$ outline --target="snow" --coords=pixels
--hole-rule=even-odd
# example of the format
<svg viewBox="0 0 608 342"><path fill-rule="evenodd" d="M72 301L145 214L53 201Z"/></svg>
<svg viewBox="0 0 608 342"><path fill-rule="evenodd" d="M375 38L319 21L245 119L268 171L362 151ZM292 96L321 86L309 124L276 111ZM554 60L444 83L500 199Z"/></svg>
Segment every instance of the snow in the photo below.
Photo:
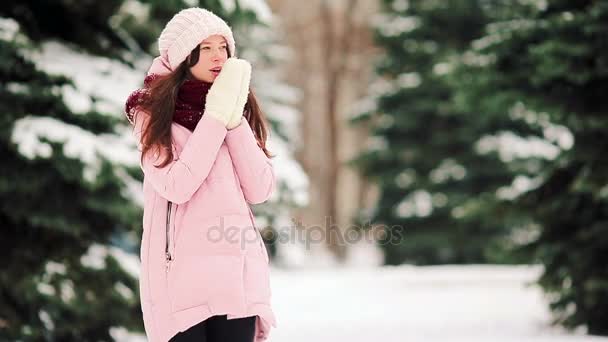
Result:
<svg viewBox="0 0 608 342"><path fill-rule="evenodd" d="M433 72L435 75L442 76L447 74L453 69L453 65L449 63L445 62L442 62L434 64L433 68Z"/></svg>
<svg viewBox="0 0 608 342"><path fill-rule="evenodd" d="M116 282L114 285L114 290L119 293L122 297L128 300L132 300L135 299L135 295L132 290L123 283L121 282Z"/></svg>
<svg viewBox="0 0 608 342"><path fill-rule="evenodd" d="M35 62L37 67L50 74L64 75L73 80L75 86L67 85L61 89L67 105L74 113L84 113L90 110L96 110L101 113L119 117L123 116L124 101L130 93L142 83L144 74L136 71L121 62L107 58L93 55L79 51L63 43L51 40L43 43L39 52L33 52L30 58ZM149 65L148 59L142 58L138 60L142 65ZM96 103L91 99L96 98Z"/></svg>
<svg viewBox="0 0 608 342"><path fill-rule="evenodd" d="M493 47L512 37L514 32L523 30L527 30L534 27L538 23L533 20L517 18L519 19L505 20L491 23L486 26L486 35L472 42L472 47L474 51L479 51Z"/></svg>
<svg viewBox="0 0 608 342"><path fill-rule="evenodd" d="M92 244L89 248L87 252L81 257L80 261L82 265L92 269L98 270L106 268L105 260L107 253L107 247L103 245L97 244Z"/></svg>
<svg viewBox="0 0 608 342"><path fill-rule="evenodd" d="M55 297L57 294L56 288L50 284L51 282L56 283L55 275L60 275L65 276L67 273L67 269L65 265L49 260L45 266L45 272L36 285L36 288L39 293L51 297ZM67 303L75 297L73 280L62 277L59 281L59 296L61 300ZM91 261L85 258L85 262Z"/></svg>
<svg viewBox="0 0 608 342"><path fill-rule="evenodd" d="M10 41L16 38L19 33L20 28L18 22L11 18L0 17L0 40Z"/></svg>
<svg viewBox="0 0 608 342"><path fill-rule="evenodd" d="M574 137L571 131L565 126L556 124L551 122L549 113L543 112L537 112L528 107L521 101L517 101L509 110L509 117L515 120L522 120L531 125L537 125L543 128L543 135L546 140L555 143L563 150L567 150L573 147L574 141Z"/></svg>
<svg viewBox="0 0 608 342"><path fill-rule="evenodd" d="M42 294L49 296L54 296L56 292L55 293L55 288L51 285L47 283L42 282L38 282L36 286L37 291Z"/></svg>
<svg viewBox="0 0 608 342"><path fill-rule="evenodd" d="M140 269L140 263L139 256L135 255L136 254L126 252L120 248L96 243L90 245L86 253L82 255L80 261L82 265L92 269L100 270L106 267L105 259L109 256L111 256L119 262L123 270L136 279L139 275Z"/></svg>
<svg viewBox="0 0 608 342"><path fill-rule="evenodd" d="M492 54L481 54L474 51L465 51L460 58L462 63L465 65L478 67L482 68L491 64L495 62L496 56Z"/></svg>
<svg viewBox="0 0 608 342"><path fill-rule="evenodd" d="M359 119L367 116L371 113L377 111L378 107L378 99L381 97L398 89L398 88L395 82L383 77L378 76L372 80L367 90L367 95L358 100L353 102L353 103L347 111L346 116L353 120ZM387 123L391 125L394 121L391 116L379 114L381 119L391 120Z"/></svg>
<svg viewBox="0 0 608 342"><path fill-rule="evenodd" d="M406 16L382 14L376 14L371 17L371 23L373 27L379 30L380 34L386 37L393 37L401 35L401 34L410 32L420 26L420 19L416 17L412 16Z"/></svg>
<svg viewBox="0 0 608 342"><path fill-rule="evenodd" d="M120 264L122 269L124 270L134 278L138 278L140 273L140 259L138 255L131 253L126 252L119 248L115 247L111 247L107 249L107 253L117 260Z"/></svg>
<svg viewBox="0 0 608 342"><path fill-rule="evenodd" d="M74 284L72 280L71 279L67 279L63 281L62 281L60 285L60 295L61 299L65 302L68 302L75 298Z"/></svg>
<svg viewBox="0 0 608 342"><path fill-rule="evenodd" d="M505 162L510 162L517 158L540 157L549 160L555 159L560 152L560 149L546 140L536 137L531 137L525 138L508 131L504 131L494 135L486 135L477 141L475 148L478 153L485 154L493 152L497 152L501 160Z"/></svg>
<svg viewBox="0 0 608 342"><path fill-rule="evenodd" d="M273 308L277 317L277 328L272 331L268 341L409 341L416 342L451 341L482 342L493 341L531 342L558 341L608 341L608 338L595 338L579 334L568 334L560 329L548 327L550 316L542 293L538 287L525 285L536 280L541 270L540 266L456 265L421 267L404 265L362 269L353 267L345 268L290 270L272 269Z"/></svg>
<svg viewBox="0 0 608 342"><path fill-rule="evenodd" d="M403 189L406 188L414 183L416 179L416 171L412 168L404 168L395 178L395 183L398 187Z"/></svg>
<svg viewBox="0 0 608 342"><path fill-rule="evenodd" d="M262 22L267 24L271 24L273 20L273 16L272 12L267 4L265 0L238 0L240 5L244 8L248 9L256 13L256 17Z"/></svg>
<svg viewBox="0 0 608 342"><path fill-rule="evenodd" d="M39 313L39 317L42 323L43 323L46 330L53 331L55 327L54 323L49 313L45 310L40 310Z"/></svg>
<svg viewBox="0 0 608 342"><path fill-rule="evenodd" d="M417 190L406 197L396 205L395 210L395 214L399 217L405 218L406 217L426 217L430 215L433 211L433 203L432 199L431 194L426 191L421 190Z"/></svg>
<svg viewBox="0 0 608 342"><path fill-rule="evenodd" d="M63 154L67 157L79 160L84 163L83 177L90 182L94 182L100 170L102 159L110 161L118 165L129 165L134 167L140 165L136 154L132 154L133 148L124 142L122 138L114 134L106 134L96 135L77 126L49 117L27 116L15 121L11 138L12 142L18 145L18 151L24 156L31 159L38 157L43 158L52 158L52 147L47 141L63 143Z"/></svg>
<svg viewBox="0 0 608 342"><path fill-rule="evenodd" d="M399 75L398 76L396 80L397 85L398 85L403 88L413 88L418 87L421 83L421 78L419 73L415 72L411 72L407 73L403 73Z"/></svg>
<svg viewBox="0 0 608 342"><path fill-rule="evenodd" d="M434 169L429 173L429 177L434 184L443 183L453 179L457 181L461 180L465 177L467 172L465 167L458 163L452 158L448 158L443 160L438 167Z"/></svg>
<svg viewBox="0 0 608 342"><path fill-rule="evenodd" d="M389 145L387 138L383 136L377 135L373 135L368 138L365 142L366 148L366 150L370 152L373 151L385 151L388 149Z"/></svg>
<svg viewBox="0 0 608 342"><path fill-rule="evenodd" d="M57 274L65 275L66 273L66 265L53 261L47 261L46 265L45 266L45 274L47 274L50 276Z"/></svg>
<svg viewBox="0 0 608 342"><path fill-rule="evenodd" d="M543 177L539 175L539 176L532 178L522 175L518 175L513 179L512 183L508 186L503 186L496 190L496 194L499 198L503 199L512 200L516 198L523 193L531 190L536 188L542 184Z"/></svg>
<svg viewBox="0 0 608 342"><path fill-rule="evenodd" d="M547 6L548 8L548 4L547 0L519 0L517 1L521 4L534 6L537 10L542 11L546 10Z"/></svg>
<svg viewBox="0 0 608 342"><path fill-rule="evenodd" d="M134 334L130 332L124 327L111 327L110 330L110 334L114 340L114 341L119 342L146 342L147 340L145 336L138 334Z"/></svg>
<svg viewBox="0 0 608 342"><path fill-rule="evenodd" d="M236 9L236 5L235 0L220 0L222 7L226 12L232 12Z"/></svg>
<svg viewBox="0 0 608 342"><path fill-rule="evenodd" d="M247 9L253 11L259 20L264 23L269 24L272 22L273 16L271 11L265 0L220 0L221 5L227 12L231 12L235 10L236 6L235 1L237 1L241 8Z"/></svg>
<svg viewBox="0 0 608 342"><path fill-rule="evenodd" d="M135 18L139 24L144 23L150 18L150 4L134 0L125 0L122 4L120 9L116 15L122 16L120 15L128 14Z"/></svg>
<svg viewBox="0 0 608 342"><path fill-rule="evenodd" d="M121 194L126 198L130 199L139 206L143 208L144 204L144 200L143 187L142 183L134 178L123 169L118 168L114 170L116 175L120 177L123 182L124 186L121 190Z"/></svg>
<svg viewBox="0 0 608 342"><path fill-rule="evenodd" d="M492 33L494 34L489 34L473 41L471 45L473 49L479 51L487 48L499 43L504 40L504 38L501 34L497 33Z"/></svg>
<svg viewBox="0 0 608 342"><path fill-rule="evenodd" d="M543 137L521 137L509 131L503 131L493 135L487 135L478 140L476 144L477 151L482 154L497 152L501 160L509 162L517 158L522 158L537 157L549 160L555 159L562 151L572 148L574 141L574 136L568 128L551 122L549 114L544 112L537 112L529 108L522 102L518 100L508 111L509 116L512 120L519 121L517 120L525 121L528 125L541 127L543 131Z"/></svg>
<svg viewBox="0 0 608 342"><path fill-rule="evenodd" d="M409 0L394 0L392 3L392 9L398 12L402 12L408 9L409 7Z"/></svg>

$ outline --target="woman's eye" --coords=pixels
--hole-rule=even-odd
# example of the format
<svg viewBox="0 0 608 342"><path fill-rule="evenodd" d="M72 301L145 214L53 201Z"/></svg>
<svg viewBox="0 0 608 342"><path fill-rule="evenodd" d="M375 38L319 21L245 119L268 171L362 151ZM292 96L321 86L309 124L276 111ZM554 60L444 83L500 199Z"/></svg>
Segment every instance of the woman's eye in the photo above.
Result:
<svg viewBox="0 0 608 342"><path fill-rule="evenodd" d="M201 50L210 50L210 47L206 46L204 47L202 47ZM222 46L219 48L223 49L227 49L227 46Z"/></svg>

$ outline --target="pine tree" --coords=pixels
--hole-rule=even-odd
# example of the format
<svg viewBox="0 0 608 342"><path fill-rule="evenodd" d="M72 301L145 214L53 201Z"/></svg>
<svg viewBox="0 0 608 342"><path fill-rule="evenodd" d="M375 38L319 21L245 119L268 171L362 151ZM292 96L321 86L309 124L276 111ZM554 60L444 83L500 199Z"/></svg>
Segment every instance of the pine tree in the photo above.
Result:
<svg viewBox="0 0 608 342"><path fill-rule="evenodd" d="M387 1L383 1L383 14L378 18L375 33L376 43L386 51L376 67L379 82L371 88L373 106L351 121L355 122L370 122L372 127L370 148L353 161L365 176L374 180L380 188L379 200L370 217L360 217L362 223L368 220L384 225L390 232L381 243L385 253L387 263L394 264L409 262L421 264L438 263L504 262L513 261L508 252L509 227L507 217L495 216L498 200L495 194L498 188L510 183L513 174L496 155L483 155L476 152L476 143L487 128L478 113L457 109L452 103L454 87L449 81L450 72L461 62L464 52L471 42L480 37L487 19L477 1Z"/></svg>
<svg viewBox="0 0 608 342"><path fill-rule="evenodd" d="M128 175L135 167L126 160L121 161L124 143L115 127L122 119L102 109L114 108L112 102L99 94L93 95L81 89L68 77L46 71L54 60L61 65L63 57L82 56L67 45L79 46L90 53L115 57L122 46L119 39L107 25L108 16L116 9L114 4L79 5L68 1L20 2L7 1L0 8L0 52L3 62L0 66L0 98L2 129L0 133L0 183L2 235L0 246L4 262L0 278L0 340L40 341L45 340L110 341L116 329L142 330L135 272L125 261L133 260L127 255L129 233L136 230L141 212L129 192ZM47 48L56 48L54 56L41 47L54 40ZM90 67L99 61L91 54ZM64 15L74 15L70 20L61 20Z"/></svg>
<svg viewBox="0 0 608 342"><path fill-rule="evenodd" d="M532 221L524 227L535 238L522 251L532 253L545 267L539 282L548 295L556 322L569 327L585 326L590 334L608 334L608 268L608 246L606 238L608 231L608 165L606 161L608 125L605 96L608 92L608 57L607 42L608 2L595 0L576 1L554 0L553 1L521 2L517 7L501 3L488 3L487 13L493 16L485 36L474 43L470 53L472 59L484 62L468 65L458 72L454 80L460 84L457 103L466 109L485 113L490 123L509 121L526 126L527 138L547 142L551 158L540 164L516 157L509 165L520 164L527 167L524 193L514 198L511 206L512 212L522 218L522 222Z"/></svg>

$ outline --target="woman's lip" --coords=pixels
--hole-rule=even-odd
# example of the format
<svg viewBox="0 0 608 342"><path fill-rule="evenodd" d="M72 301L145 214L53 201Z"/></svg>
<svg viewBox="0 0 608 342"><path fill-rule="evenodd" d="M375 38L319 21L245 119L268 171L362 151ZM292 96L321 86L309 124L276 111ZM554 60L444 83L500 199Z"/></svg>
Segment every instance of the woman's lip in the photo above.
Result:
<svg viewBox="0 0 608 342"><path fill-rule="evenodd" d="M220 72L218 71L212 71L214 70L211 71L213 75L218 76Z"/></svg>

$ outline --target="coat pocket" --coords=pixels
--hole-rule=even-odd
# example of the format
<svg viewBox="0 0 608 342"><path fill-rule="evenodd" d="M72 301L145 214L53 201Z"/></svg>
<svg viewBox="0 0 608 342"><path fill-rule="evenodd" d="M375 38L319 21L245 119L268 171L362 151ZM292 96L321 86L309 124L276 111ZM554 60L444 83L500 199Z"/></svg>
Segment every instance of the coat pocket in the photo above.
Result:
<svg viewBox="0 0 608 342"><path fill-rule="evenodd" d="M243 256L225 255L196 255L176 258L173 263L168 275L168 288L171 299L171 305L172 313L211 303L223 298L232 298L237 294L242 293L242 283L241 272L243 261Z"/></svg>

